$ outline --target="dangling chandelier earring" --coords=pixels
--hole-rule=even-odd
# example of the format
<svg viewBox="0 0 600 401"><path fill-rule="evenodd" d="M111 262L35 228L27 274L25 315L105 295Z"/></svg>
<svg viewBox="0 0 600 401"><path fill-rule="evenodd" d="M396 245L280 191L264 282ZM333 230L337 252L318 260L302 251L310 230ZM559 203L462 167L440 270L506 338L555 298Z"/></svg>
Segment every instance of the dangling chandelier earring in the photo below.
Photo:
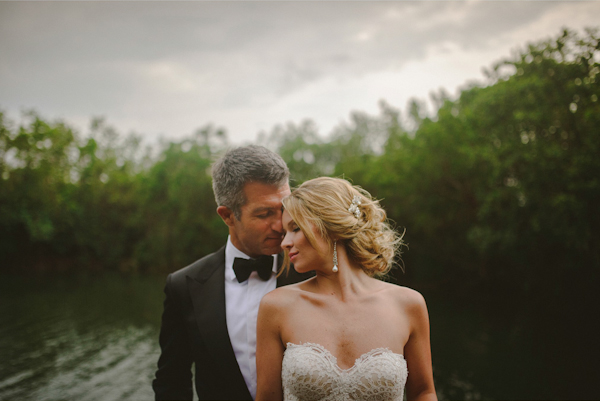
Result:
<svg viewBox="0 0 600 401"><path fill-rule="evenodd" d="M337 250L336 245L337 241L334 241L333 261L333 263L334 265L332 271L335 273L337 273L339 269L338 269Z"/></svg>

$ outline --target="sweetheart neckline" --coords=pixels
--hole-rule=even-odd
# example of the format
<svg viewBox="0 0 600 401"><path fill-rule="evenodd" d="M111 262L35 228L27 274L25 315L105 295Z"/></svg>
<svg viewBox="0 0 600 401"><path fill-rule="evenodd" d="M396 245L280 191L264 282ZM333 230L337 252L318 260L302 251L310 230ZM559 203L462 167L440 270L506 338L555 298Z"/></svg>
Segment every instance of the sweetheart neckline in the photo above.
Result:
<svg viewBox="0 0 600 401"><path fill-rule="evenodd" d="M316 348L324 354L326 358L329 358L333 365L342 373L349 373L362 363L372 355L379 353L387 353L400 358L406 363L406 359L405 359L403 354L399 354L392 351L386 347L381 347L375 348L363 354L356 358L353 365L348 368L344 369L339 366L337 362L337 357L332 354L328 349L318 343L306 342L300 344L296 344L291 342L287 342L286 346L286 350L284 350L284 354L290 346L299 347Z"/></svg>

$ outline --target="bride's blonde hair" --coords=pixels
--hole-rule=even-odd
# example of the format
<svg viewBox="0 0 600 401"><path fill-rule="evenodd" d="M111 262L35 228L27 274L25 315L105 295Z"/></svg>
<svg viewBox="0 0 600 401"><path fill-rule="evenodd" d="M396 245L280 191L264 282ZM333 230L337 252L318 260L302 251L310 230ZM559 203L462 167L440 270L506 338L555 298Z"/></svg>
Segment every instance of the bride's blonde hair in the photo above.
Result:
<svg viewBox="0 0 600 401"><path fill-rule="evenodd" d="M316 248L316 235L322 237L332 250L334 240L343 243L350 259L357 264L370 276L384 276L391 268L394 262L394 257L403 243L402 238L389 224L385 211L380 205L367 191L340 178L320 177L305 182L293 191L291 195L283 199L283 206L290 216L302 231L311 245ZM355 213L349 210L356 196L360 201L358 219ZM285 268L289 268L289 260L286 253Z"/></svg>

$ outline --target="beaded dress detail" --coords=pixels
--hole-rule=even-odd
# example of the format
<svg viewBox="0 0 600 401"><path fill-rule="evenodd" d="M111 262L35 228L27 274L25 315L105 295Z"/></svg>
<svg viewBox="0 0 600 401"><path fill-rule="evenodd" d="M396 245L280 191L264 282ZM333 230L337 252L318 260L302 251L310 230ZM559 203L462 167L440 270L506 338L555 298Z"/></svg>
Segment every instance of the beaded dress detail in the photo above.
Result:
<svg viewBox="0 0 600 401"><path fill-rule="evenodd" d="M297 344L287 343L282 364L282 384L284 395L284 401L380 401L402 401L404 389L408 375L407 365L403 356L385 348L374 349L360 356L352 367L348 369L341 369L337 363L337 359L325 348L318 344L311 343Z"/></svg>

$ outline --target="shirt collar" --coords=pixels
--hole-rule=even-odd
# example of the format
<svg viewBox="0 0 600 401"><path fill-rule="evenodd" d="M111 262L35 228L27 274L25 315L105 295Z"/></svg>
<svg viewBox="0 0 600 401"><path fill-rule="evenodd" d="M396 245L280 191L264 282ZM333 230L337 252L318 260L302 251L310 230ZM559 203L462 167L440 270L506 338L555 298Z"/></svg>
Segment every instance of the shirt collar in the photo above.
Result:
<svg viewBox="0 0 600 401"><path fill-rule="evenodd" d="M237 281L235 274L233 270L233 263L235 258L251 259L250 257L238 249L232 244L230 235L228 237L227 242L225 250L225 276L226 280L233 281ZM277 259L278 255L274 253L274 261L272 270L277 274Z"/></svg>

